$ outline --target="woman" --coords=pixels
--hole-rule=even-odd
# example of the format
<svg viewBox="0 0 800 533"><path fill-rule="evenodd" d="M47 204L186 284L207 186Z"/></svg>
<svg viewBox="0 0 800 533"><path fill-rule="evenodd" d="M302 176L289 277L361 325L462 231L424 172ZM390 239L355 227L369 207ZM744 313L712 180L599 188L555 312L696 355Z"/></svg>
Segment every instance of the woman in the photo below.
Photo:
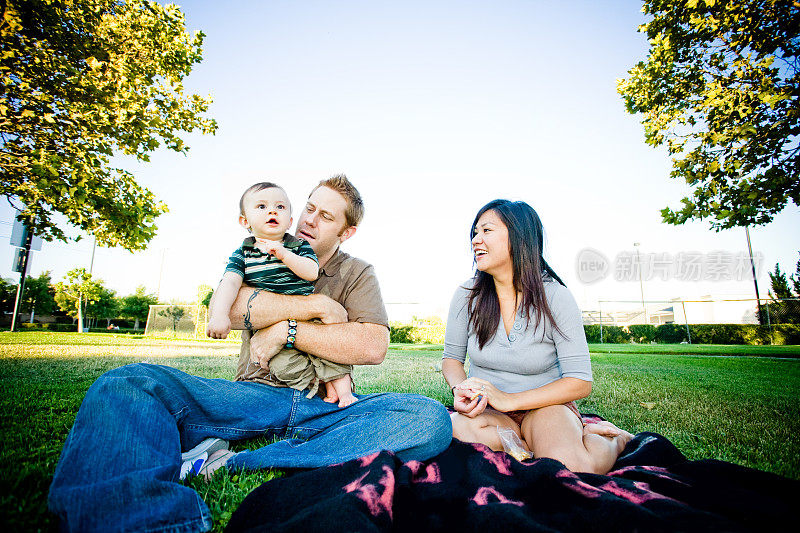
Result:
<svg viewBox="0 0 800 533"><path fill-rule="evenodd" d="M607 422L584 426L574 401L590 394L592 380L589 354L580 312L570 292L543 258L543 229L537 213L526 203L495 199L479 210L472 227L472 247L477 271L473 279L457 289L451 304L446 330L442 372L454 393L453 433L458 440L485 444L494 450L503 450L497 428L510 428L522 439L524 447L536 457L550 457L560 461L573 471L606 474L632 435ZM464 363L467 352L470 357L470 378L465 374Z"/></svg>

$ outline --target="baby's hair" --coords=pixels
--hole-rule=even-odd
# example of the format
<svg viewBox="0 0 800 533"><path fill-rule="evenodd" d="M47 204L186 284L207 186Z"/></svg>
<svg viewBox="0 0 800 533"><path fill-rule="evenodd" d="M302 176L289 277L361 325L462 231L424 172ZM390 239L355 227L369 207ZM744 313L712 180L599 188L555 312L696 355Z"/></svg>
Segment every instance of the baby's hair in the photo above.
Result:
<svg viewBox="0 0 800 533"><path fill-rule="evenodd" d="M243 217L245 215L244 210L244 201L247 195L266 189L272 188L276 188L284 190L282 187L272 182L260 182L250 186L247 190L245 190L240 199L239 205L240 207L240 213Z"/></svg>

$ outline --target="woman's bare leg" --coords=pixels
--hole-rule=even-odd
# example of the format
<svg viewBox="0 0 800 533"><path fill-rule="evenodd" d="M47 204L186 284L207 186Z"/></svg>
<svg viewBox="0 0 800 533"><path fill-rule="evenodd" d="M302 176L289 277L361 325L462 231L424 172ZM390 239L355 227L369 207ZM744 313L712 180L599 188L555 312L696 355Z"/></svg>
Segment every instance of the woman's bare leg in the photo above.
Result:
<svg viewBox="0 0 800 533"><path fill-rule="evenodd" d="M511 429L522 439L520 428L511 418L504 414L493 410L487 410L474 418L470 418L459 413L452 413L451 418L454 438L465 442L485 444L494 451L503 451L504 449L497 430L497 426ZM523 446L530 451L523 440Z"/></svg>
<svg viewBox="0 0 800 533"><path fill-rule="evenodd" d="M588 472L606 475L627 443L632 437L630 433L622 431L617 437L607 437L591 433L584 434L583 426L573 412L563 405L555 405L542 408L529 412L522 421L521 432L536 457L548 457L561 461L569 469L576 472Z"/></svg>

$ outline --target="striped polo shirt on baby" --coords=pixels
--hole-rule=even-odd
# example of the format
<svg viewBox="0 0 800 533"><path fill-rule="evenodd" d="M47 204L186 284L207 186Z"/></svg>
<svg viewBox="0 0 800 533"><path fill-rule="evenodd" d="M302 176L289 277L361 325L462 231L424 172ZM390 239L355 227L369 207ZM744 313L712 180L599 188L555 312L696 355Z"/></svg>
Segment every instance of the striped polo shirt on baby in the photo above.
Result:
<svg viewBox="0 0 800 533"><path fill-rule="evenodd" d="M230 257L226 271L237 273L243 277L243 283L249 286L262 289L281 294L288 294L309 295L314 291L314 284L297 276L289 267L272 255L263 253L255 245L255 237L247 237L242 244ZM317 261L316 255L308 242L294 237L287 233L283 237L283 246L295 254L304 257L309 257Z"/></svg>

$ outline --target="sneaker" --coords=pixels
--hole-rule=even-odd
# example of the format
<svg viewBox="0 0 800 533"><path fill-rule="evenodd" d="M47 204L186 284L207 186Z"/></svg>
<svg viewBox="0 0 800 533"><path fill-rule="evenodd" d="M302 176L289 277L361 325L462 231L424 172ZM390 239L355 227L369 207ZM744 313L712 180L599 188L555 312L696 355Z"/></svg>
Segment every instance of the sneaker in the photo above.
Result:
<svg viewBox="0 0 800 533"><path fill-rule="evenodd" d="M212 453L201 466L198 474L201 475L208 481L216 470L226 465L227 461L236 453L226 449L222 449Z"/></svg>
<svg viewBox="0 0 800 533"><path fill-rule="evenodd" d="M189 475L198 475L201 469L209 456L220 450L227 450L229 445L228 441L217 438L208 438L187 452L182 453L181 458L182 462L179 479L183 480Z"/></svg>

